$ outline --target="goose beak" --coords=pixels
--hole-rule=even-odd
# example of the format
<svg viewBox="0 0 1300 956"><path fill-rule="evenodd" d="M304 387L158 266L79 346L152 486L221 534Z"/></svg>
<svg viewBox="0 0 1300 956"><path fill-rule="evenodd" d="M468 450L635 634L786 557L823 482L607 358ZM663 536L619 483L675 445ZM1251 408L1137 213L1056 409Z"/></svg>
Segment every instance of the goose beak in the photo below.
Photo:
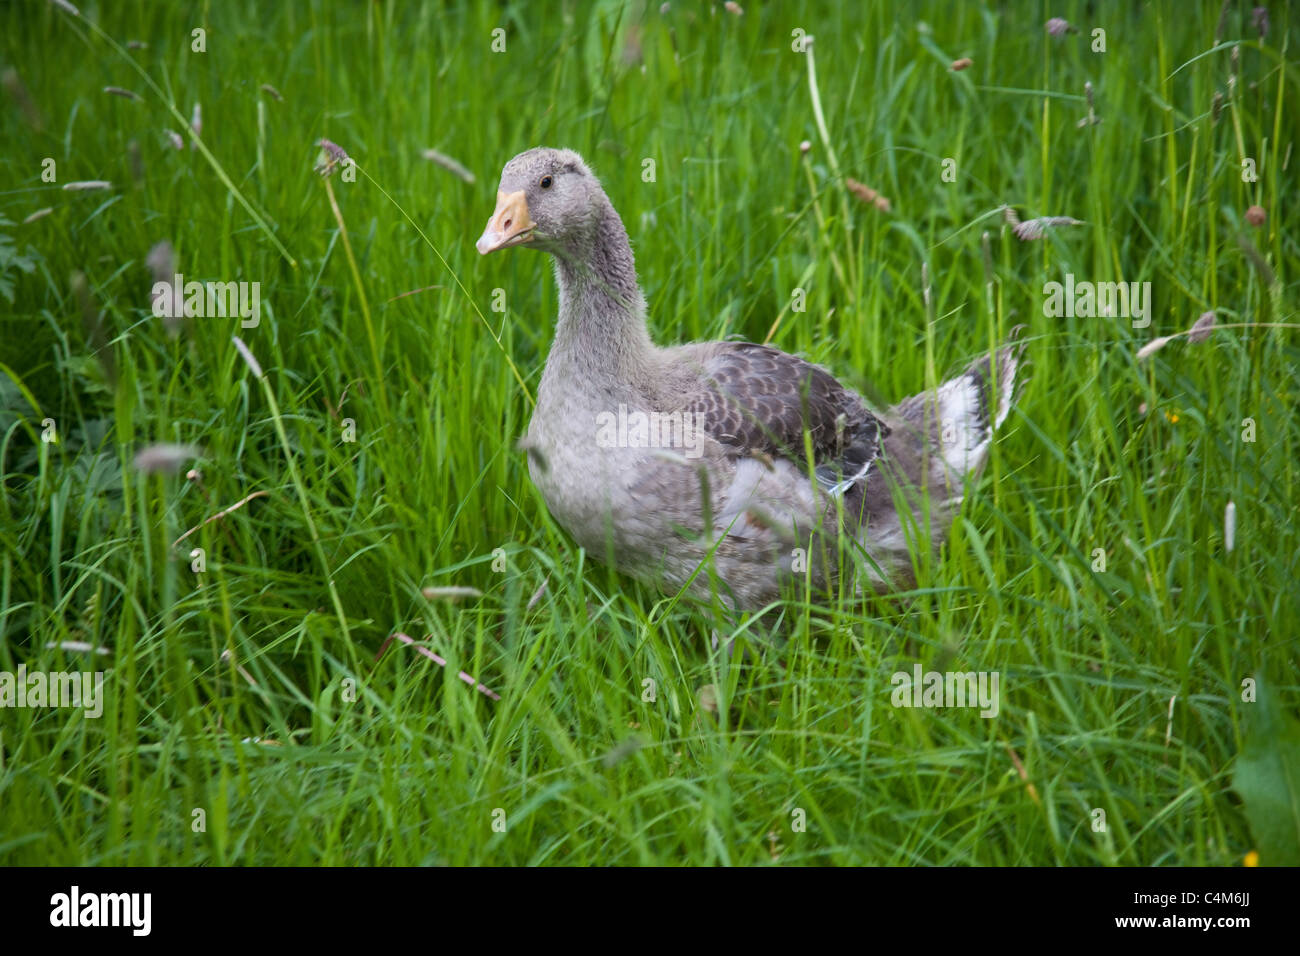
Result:
<svg viewBox="0 0 1300 956"><path fill-rule="evenodd" d="M509 194L499 191L496 208L483 233L476 243L476 248L481 255L529 241L536 226L530 216L524 191L520 190Z"/></svg>

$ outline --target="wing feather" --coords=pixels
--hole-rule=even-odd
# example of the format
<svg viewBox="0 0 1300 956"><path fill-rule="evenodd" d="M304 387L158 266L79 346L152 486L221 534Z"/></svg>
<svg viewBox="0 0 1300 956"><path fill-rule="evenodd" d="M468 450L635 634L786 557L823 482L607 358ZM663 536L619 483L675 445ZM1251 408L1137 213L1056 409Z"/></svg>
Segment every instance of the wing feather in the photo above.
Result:
<svg viewBox="0 0 1300 956"><path fill-rule="evenodd" d="M868 409L859 396L816 365L770 347L749 343L727 343L704 362L699 386L684 397L680 410L696 416L705 433L728 448L737 457L768 456L787 459L806 469L805 430L810 437L813 463L820 484L838 494L864 478L890 429Z"/></svg>

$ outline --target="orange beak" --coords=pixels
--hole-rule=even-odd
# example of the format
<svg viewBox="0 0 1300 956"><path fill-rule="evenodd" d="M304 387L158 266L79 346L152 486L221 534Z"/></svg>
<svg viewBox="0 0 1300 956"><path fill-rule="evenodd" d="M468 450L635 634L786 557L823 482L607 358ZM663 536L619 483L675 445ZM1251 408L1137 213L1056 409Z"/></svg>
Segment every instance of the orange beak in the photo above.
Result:
<svg viewBox="0 0 1300 956"><path fill-rule="evenodd" d="M476 246L480 254L485 255L491 252L530 241L536 225L530 216L524 191L520 190L509 194L499 191L496 208Z"/></svg>

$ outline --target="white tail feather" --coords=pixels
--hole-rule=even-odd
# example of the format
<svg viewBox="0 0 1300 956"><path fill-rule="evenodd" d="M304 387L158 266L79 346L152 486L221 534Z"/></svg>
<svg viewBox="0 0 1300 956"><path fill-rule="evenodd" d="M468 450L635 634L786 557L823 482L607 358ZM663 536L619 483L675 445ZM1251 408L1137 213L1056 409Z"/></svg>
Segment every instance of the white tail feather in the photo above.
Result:
<svg viewBox="0 0 1300 956"><path fill-rule="evenodd" d="M940 385L936 392L937 431L939 451L951 477L957 480L982 467L992 442L993 433L1006 419L1014 402L1017 372L1020 362L1020 346L1008 346L999 351L996 358L996 383L991 380L989 361L983 361L975 364L961 375ZM988 417L988 404L993 404L993 419L991 424ZM997 394L990 394L995 384Z"/></svg>

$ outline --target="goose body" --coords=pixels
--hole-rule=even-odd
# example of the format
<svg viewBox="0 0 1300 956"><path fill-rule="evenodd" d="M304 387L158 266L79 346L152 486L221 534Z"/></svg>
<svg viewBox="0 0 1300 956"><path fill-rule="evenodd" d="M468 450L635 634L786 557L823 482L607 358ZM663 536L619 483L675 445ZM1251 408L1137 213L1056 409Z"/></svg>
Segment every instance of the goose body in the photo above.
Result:
<svg viewBox="0 0 1300 956"><path fill-rule="evenodd" d="M555 519L594 557L671 593L683 589L704 598L715 588L725 603L737 609L757 609L779 597L784 582L810 575L816 588L835 586L846 563L843 544L862 546L869 587L899 587L912 583L911 545L932 546L942 538L960 501L965 479L983 466L993 435L1012 407L1020 345L1007 346L931 392L913 396L887 411L876 411L822 368L771 347L741 342L708 342L661 348L651 342L627 232L604 191L581 157L569 150L537 148L514 157L503 169L497 207L476 247L483 254L512 246L529 246L553 254L561 301L556 331L523 447L528 451L530 475Z"/></svg>

